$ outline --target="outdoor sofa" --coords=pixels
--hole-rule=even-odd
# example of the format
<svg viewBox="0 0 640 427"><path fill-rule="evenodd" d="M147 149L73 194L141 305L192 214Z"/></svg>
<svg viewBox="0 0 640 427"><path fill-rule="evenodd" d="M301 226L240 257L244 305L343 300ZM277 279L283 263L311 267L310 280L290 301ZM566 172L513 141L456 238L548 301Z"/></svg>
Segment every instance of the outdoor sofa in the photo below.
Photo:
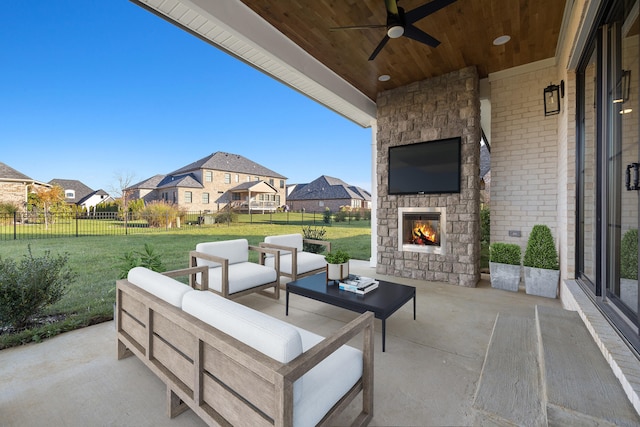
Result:
<svg viewBox="0 0 640 427"><path fill-rule="evenodd" d="M373 380L374 318L372 312L364 313L326 338L294 326L208 291L205 277L200 291L164 275L139 266L129 271L128 278L117 281L117 308L116 313L118 360L134 354L166 384L167 415L172 418L190 408L209 425L266 426L298 426L329 425L357 396L361 395L362 407L351 425L364 426L370 422L373 412ZM205 266L165 273L171 276L193 275L207 271ZM362 335L362 351L344 344L357 335Z"/></svg>

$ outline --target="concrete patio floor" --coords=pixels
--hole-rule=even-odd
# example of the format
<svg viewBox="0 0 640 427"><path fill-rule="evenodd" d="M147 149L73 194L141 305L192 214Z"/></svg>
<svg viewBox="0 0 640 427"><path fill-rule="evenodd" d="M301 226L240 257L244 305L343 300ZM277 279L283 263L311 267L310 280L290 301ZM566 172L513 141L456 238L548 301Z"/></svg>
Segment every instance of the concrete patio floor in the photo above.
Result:
<svg viewBox="0 0 640 427"><path fill-rule="evenodd" d="M464 288L446 284L393 278L378 275L363 261L351 263L351 273L377 277L417 287L417 320L413 320L412 304L408 303L387 320L386 353L381 352L381 323L376 319L375 386L374 416L370 426L461 426L474 424L475 416L472 404L494 322L498 313L532 316L535 304L561 307L560 301L527 295L522 288L518 293L492 289L487 279L483 279L476 288ZM165 386L137 358L131 357L120 361L116 360L116 336L113 321L67 333L41 343L0 351L0 426L203 426L203 422L190 411L170 420L165 413ZM238 300L243 304L325 336L354 318L357 314L291 294L289 317L285 316L285 297L283 292L279 301L260 296L248 296ZM342 424L349 423L350 410L339 420ZM354 340L353 345L358 347L360 340Z"/></svg>

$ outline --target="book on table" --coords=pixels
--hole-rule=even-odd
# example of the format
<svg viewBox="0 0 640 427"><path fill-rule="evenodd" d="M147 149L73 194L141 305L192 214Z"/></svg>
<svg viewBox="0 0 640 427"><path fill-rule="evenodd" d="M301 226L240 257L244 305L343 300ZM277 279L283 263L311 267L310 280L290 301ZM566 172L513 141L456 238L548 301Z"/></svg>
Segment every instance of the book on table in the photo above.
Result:
<svg viewBox="0 0 640 427"><path fill-rule="evenodd" d="M373 278L361 276L351 274L346 278L339 283L346 286L355 288L360 289L364 288L375 282Z"/></svg>
<svg viewBox="0 0 640 427"><path fill-rule="evenodd" d="M339 283L339 289L363 295L377 288L379 283L379 282L374 280L360 287L359 286L342 282Z"/></svg>

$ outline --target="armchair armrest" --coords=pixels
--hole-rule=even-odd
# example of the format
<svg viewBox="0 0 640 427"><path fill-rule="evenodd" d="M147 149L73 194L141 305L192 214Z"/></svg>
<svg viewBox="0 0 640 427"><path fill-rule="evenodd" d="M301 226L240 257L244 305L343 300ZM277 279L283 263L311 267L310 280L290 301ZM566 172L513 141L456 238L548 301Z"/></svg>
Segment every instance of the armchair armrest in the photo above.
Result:
<svg viewBox="0 0 640 427"><path fill-rule="evenodd" d="M193 266L193 267L163 272L160 274L173 278L184 276L186 275L189 276L189 285L194 289L204 290L208 290L208 274L204 274L208 272L208 266ZM201 276L202 278L200 286L197 285L195 278L197 273L202 273Z"/></svg>
<svg viewBox="0 0 640 427"><path fill-rule="evenodd" d="M278 278L280 274L280 251L278 246L276 245L263 244L262 242L259 246L249 245L249 250L255 251L259 253L259 263L264 266L264 260L267 253L274 255L275 260L274 262L274 266L276 270Z"/></svg>
<svg viewBox="0 0 640 427"><path fill-rule="evenodd" d="M222 275L221 292L224 297L228 297L229 293L229 282L228 278L229 266L229 259L193 250L189 252L190 258L190 267L197 267L197 258L203 259L221 264L222 271ZM206 269L206 274L201 274L201 277L207 276L207 290L208 288L208 266L202 266Z"/></svg>
<svg viewBox="0 0 640 427"><path fill-rule="evenodd" d="M320 240L312 239L305 239L307 238L303 239L303 243L321 245L326 247L327 252L331 252L331 242L329 241Z"/></svg>

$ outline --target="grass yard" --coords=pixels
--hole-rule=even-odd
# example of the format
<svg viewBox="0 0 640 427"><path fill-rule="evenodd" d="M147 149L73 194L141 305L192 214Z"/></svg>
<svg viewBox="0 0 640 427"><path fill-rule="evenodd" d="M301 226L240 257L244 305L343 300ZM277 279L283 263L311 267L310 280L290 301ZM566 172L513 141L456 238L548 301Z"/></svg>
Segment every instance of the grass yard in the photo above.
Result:
<svg viewBox="0 0 640 427"><path fill-rule="evenodd" d="M225 225L124 236L95 236L3 241L0 245L0 257L18 260L27 253L29 244L34 255L39 256L48 250L53 255L69 253L69 265L78 275L77 280L68 286L66 295L58 303L46 309L46 314L52 316L50 321L16 333L0 332L0 349L40 340L71 330L112 319L115 299L115 282L121 270L122 258L127 251L143 251L145 242L150 244L161 257L166 270L188 267L188 252L201 242L245 238L255 246L268 235L302 233L301 225L253 224ZM356 221L349 224L338 223L326 228L325 240L332 242L332 249L348 251L354 259L369 259L371 251L371 229L368 221Z"/></svg>

